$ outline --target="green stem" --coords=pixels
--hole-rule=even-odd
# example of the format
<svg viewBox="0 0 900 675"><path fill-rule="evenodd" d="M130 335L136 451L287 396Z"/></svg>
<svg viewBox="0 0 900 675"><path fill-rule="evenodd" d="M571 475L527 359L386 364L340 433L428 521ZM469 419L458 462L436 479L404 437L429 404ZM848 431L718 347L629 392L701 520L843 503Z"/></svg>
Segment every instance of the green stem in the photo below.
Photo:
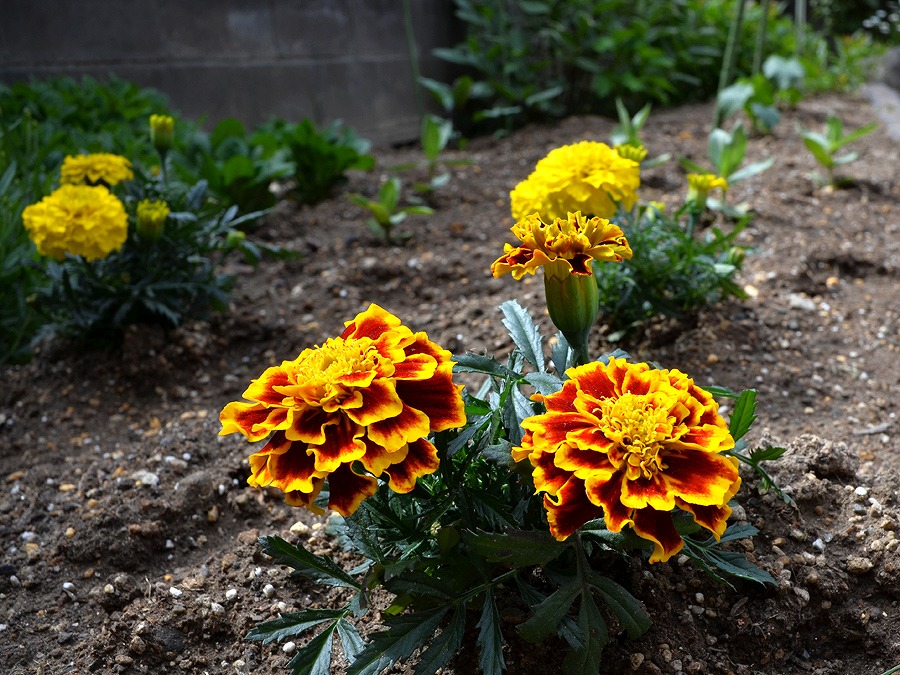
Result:
<svg viewBox="0 0 900 675"><path fill-rule="evenodd" d="M727 87L731 80L737 56L737 50L738 38L743 21L745 4L745 0L738 0L735 15L732 21L729 32L726 45L726 50L722 65L717 93L721 93L721 91ZM722 111L720 106L716 106L714 118L713 128L718 128L722 120Z"/></svg>
<svg viewBox="0 0 900 675"><path fill-rule="evenodd" d="M806 0L795 0L795 17L794 17L796 33L795 56L799 58L803 51L803 44L805 40L806 10Z"/></svg>
<svg viewBox="0 0 900 675"><path fill-rule="evenodd" d="M770 0L763 0L761 6L762 12L760 20L759 29L755 46L752 70L752 75L756 75L761 71L762 59L765 47Z"/></svg>
<svg viewBox="0 0 900 675"><path fill-rule="evenodd" d="M425 116L425 111L419 79L420 75L417 52L414 36L412 18L411 5L410 0L403 0L403 5L404 25L406 36L408 55L413 78L413 84L417 107L420 118Z"/></svg>

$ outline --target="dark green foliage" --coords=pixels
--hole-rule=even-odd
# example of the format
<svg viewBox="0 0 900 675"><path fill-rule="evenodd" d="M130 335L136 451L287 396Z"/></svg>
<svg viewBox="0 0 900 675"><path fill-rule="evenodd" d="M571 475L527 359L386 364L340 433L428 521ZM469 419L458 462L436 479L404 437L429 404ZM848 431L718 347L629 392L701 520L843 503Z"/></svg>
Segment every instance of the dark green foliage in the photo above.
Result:
<svg viewBox="0 0 900 675"><path fill-rule="evenodd" d="M621 214L616 219L626 236L634 253L634 258L615 264L603 263L593 265L600 293L601 320L614 331L612 337L618 336L659 315L680 317L729 297L745 298L744 290L734 280L741 268L745 250L735 243L737 236L746 223L746 218L741 220L726 234L715 226L704 232L695 232L691 224L692 215L683 208L670 217L652 208Z"/></svg>
<svg viewBox="0 0 900 675"><path fill-rule="evenodd" d="M374 158L368 154L370 143L358 137L354 130L337 122L319 131L308 118L296 124L275 120L261 126L259 132L271 136L281 145L288 148L295 167L296 193L301 202L314 204L328 197L336 186L345 181L345 172L352 169L369 170L374 166Z"/></svg>
<svg viewBox="0 0 900 675"><path fill-rule="evenodd" d="M536 118L586 112L613 115L615 98L620 98L630 110L651 102L670 105L707 98L715 93L728 29L735 5L733 0L634 0L456 0L457 14L467 25L467 40L453 49L435 50L439 57L470 68L481 95L490 92L472 119L484 129L516 125ZM751 4L743 29L737 37L736 74L749 75L760 9ZM766 52L786 52L792 38L791 23L774 8L765 41ZM454 88L429 87L441 100L445 110L458 99Z"/></svg>

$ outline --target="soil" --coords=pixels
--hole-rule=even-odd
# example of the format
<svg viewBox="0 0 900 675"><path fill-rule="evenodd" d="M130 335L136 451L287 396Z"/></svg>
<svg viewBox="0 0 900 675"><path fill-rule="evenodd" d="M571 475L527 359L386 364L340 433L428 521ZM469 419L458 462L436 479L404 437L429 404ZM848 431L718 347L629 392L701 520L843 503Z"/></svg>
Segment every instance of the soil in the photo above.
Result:
<svg viewBox="0 0 900 675"><path fill-rule="evenodd" d="M530 127L504 138L482 138L450 156L471 161L452 168L452 181L436 194L436 215L404 222L415 235L405 247L382 246L364 227L366 214L341 195L311 208L284 201L252 236L302 252L300 260L266 262L256 269L231 262L237 280L231 311L209 323L194 322L167 334L147 327L129 331L120 350L81 353L64 344L43 344L29 364L0 368L0 673L287 673L288 652L244 639L251 626L280 612L328 603L328 597L266 561L255 540L272 533L341 555L323 530L323 519L284 505L280 495L247 487L249 445L237 435L218 438L218 412L266 368L340 332L344 322L375 301L456 354L466 350L502 355L509 347L496 307L511 297L530 307L549 333L540 280L491 279L489 266L510 239L508 193L552 147L584 139L607 141L612 121L580 116L555 125ZM655 623L635 642L616 634L605 653L606 673L879 674L900 663L900 506L898 502L900 366L900 241L898 145L881 129L853 144L862 160L842 167L854 180L847 189L825 190L809 177L818 168L796 134L795 124L819 130L832 111L852 130L876 118L863 98L831 95L806 100L787 113L773 135L750 140L747 159L777 158L772 170L731 187L730 202L749 202L756 214L740 240L751 247L740 282L752 292L749 300L728 300L683 320L662 320L612 345L597 331L593 354L621 347L635 358L682 369L702 384L758 389L759 416L749 442L787 446L788 454L769 468L798 504L795 510L745 476L734 519L754 524L761 532L746 548L749 557L779 581L775 587L736 583L732 589L705 576L684 558L651 567L637 556L625 562L622 580L644 604ZM653 113L642 135L651 151L703 161L711 108L701 105ZM516 641L514 627L523 615L503 617L510 674L562 673L560 645L531 646ZM641 197L678 204L685 178L676 161L643 172ZM390 167L421 157L413 147L378 151L379 171L351 175L348 190L373 195ZM444 673L476 673L472 654L464 654Z"/></svg>

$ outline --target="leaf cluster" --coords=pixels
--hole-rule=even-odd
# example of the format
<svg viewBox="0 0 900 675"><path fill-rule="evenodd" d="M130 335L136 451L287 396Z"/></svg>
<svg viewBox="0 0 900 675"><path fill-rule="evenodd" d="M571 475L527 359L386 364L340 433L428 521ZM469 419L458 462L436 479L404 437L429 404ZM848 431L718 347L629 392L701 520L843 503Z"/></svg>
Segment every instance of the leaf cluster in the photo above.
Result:
<svg viewBox="0 0 900 675"><path fill-rule="evenodd" d="M837 156L837 152L850 143L855 141L877 129L877 123L871 123L845 134L842 121L837 116L830 114L826 122L824 134L803 129L798 124L798 131L803 139L805 145L822 167L828 171L828 184L835 188L840 183L835 174L835 167L855 161L859 156L858 152L852 151Z"/></svg>
<svg viewBox="0 0 900 675"><path fill-rule="evenodd" d="M396 177L391 177L383 183L379 189L376 199L370 199L360 194L349 194L348 198L351 202L368 210L372 216L367 220L367 225L371 232L383 240L388 245L405 243L413 234L404 232L395 232L394 228L405 220L409 215L431 215L434 211L429 207L421 205L400 206L401 184L400 179Z"/></svg>
<svg viewBox="0 0 900 675"><path fill-rule="evenodd" d="M788 59L777 55L770 55L762 65L762 72L746 78L742 78L719 92L716 103L718 108L717 119L727 119L741 110L748 116L753 131L770 134L781 118L779 105L798 103L802 95L801 88L805 71L799 60L795 58Z"/></svg>
<svg viewBox="0 0 900 675"><path fill-rule="evenodd" d="M618 339L641 324L660 316L681 317L730 297L742 298L747 297L736 279L742 267L746 249L737 243L737 237L748 221L747 217L742 218L727 233L715 226L697 234L692 226L694 216L687 205L670 216L652 207L618 215L616 221L625 234L634 252L633 258L614 265L596 263L593 270L599 289L601 316L612 332L607 339Z"/></svg>

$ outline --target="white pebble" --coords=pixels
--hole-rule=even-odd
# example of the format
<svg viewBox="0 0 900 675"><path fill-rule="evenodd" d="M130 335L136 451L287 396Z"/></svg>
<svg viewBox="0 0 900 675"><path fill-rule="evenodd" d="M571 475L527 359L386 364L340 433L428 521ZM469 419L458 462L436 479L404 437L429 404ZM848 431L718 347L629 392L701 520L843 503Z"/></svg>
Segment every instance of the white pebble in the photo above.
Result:
<svg viewBox="0 0 900 675"><path fill-rule="evenodd" d="M868 488L863 486L859 486L854 491L857 496L862 497L866 497L868 494L869 490Z"/></svg>
<svg viewBox="0 0 900 675"><path fill-rule="evenodd" d="M820 551L824 552L825 548L825 543L821 538L817 538L812 544L813 548L814 548Z"/></svg>
<svg viewBox="0 0 900 675"><path fill-rule="evenodd" d="M224 606L216 602L210 602L210 609L214 615L221 615L225 614L225 610Z"/></svg>
<svg viewBox="0 0 900 675"><path fill-rule="evenodd" d="M275 593L275 587L271 584L266 584L263 589L263 593L265 597L269 598L273 597Z"/></svg>
<svg viewBox="0 0 900 675"><path fill-rule="evenodd" d="M175 598L178 598L182 596L183 592L179 589L175 587L170 587L169 590L170 595Z"/></svg>
<svg viewBox="0 0 900 675"><path fill-rule="evenodd" d="M238 593L237 589L231 588L233 589L228 589L225 594L225 597L227 601L231 601L235 599L237 597Z"/></svg>
<svg viewBox="0 0 900 675"><path fill-rule="evenodd" d="M296 642L290 641L285 643L282 647L282 651L286 654L292 654L296 649Z"/></svg>

